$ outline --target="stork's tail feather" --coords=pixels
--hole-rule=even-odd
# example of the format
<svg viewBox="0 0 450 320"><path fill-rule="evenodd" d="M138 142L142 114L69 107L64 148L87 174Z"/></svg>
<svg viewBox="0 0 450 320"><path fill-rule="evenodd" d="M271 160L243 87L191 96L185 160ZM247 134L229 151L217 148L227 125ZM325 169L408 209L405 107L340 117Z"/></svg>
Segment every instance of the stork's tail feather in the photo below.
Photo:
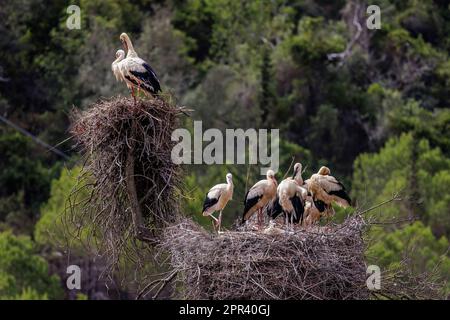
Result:
<svg viewBox="0 0 450 320"><path fill-rule="evenodd" d="M346 189L341 189L343 190L333 191L332 191L328 194L333 195L342 199L342 201L336 201L338 204L344 207L351 206L352 204L351 198L349 196L345 190Z"/></svg>
<svg viewBox="0 0 450 320"><path fill-rule="evenodd" d="M252 216L255 211L253 210L251 210L258 202L262 197L262 195L253 197L254 198L248 198L249 191L248 191L245 196L244 205L244 210L242 222L243 223L248 220Z"/></svg>
<svg viewBox="0 0 450 320"><path fill-rule="evenodd" d="M282 208L280 204L278 195L277 195L268 206L267 209L267 215L272 219L276 219L280 213L281 214L283 212Z"/></svg>
<svg viewBox="0 0 450 320"><path fill-rule="evenodd" d="M206 197L203 206L202 212L203 216L205 216L209 215L209 209L213 206L218 202L218 199L216 198L209 198L207 195Z"/></svg>
<svg viewBox="0 0 450 320"><path fill-rule="evenodd" d="M302 201L299 196L294 196L291 201L294 208L295 213L294 218L294 223L296 223L296 224L300 222L301 226L303 224L304 206Z"/></svg>

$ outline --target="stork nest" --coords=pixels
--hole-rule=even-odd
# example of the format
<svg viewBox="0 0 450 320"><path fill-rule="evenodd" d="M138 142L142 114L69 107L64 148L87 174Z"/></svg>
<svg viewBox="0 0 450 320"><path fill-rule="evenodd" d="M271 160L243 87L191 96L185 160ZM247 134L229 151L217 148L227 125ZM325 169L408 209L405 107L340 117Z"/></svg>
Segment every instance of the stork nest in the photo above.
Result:
<svg viewBox="0 0 450 320"><path fill-rule="evenodd" d="M277 299L362 299L375 298L400 299L404 298L415 299L439 297L439 288L429 275L414 275L409 273L406 265L395 270L388 270L382 274L382 289L375 291L370 291L367 286L367 267L364 254L367 244L364 235L369 223L357 214L348 218L341 224L322 227L316 226L288 233L276 227L267 229L262 232L245 232L228 231L219 235L210 234L191 220L185 220L166 229L161 249L170 253L170 262L180 284L179 295L185 299L249 299L254 300Z"/></svg>
<svg viewBox="0 0 450 320"><path fill-rule="evenodd" d="M368 291L364 287L366 279L366 266L364 258L365 245L361 233L364 224L361 218L351 218L338 228L331 230L320 228L313 228L308 231L297 231L293 233L279 232L226 232L218 236L209 234L189 220L183 222L166 229L162 247L170 252L172 268L180 271L178 277L183 286L182 298L191 299L362 299L369 297Z"/></svg>
<svg viewBox="0 0 450 320"><path fill-rule="evenodd" d="M113 260L117 262L122 249L126 248L131 242L137 239L152 244L157 243L160 232L164 227L176 221L179 210L177 193L181 184L180 169L171 159L171 153L174 143L171 139L171 134L178 126L178 117L184 110L170 104L159 97L144 101L140 100L135 104L131 98L115 97L108 100L101 100L83 111L73 110L71 132L75 138L76 144L84 158L84 176L79 178L81 186L74 192L79 194L84 189L88 189L89 195L75 211L75 204L71 203L71 219L80 230L84 228L97 241L106 246L106 254Z"/></svg>

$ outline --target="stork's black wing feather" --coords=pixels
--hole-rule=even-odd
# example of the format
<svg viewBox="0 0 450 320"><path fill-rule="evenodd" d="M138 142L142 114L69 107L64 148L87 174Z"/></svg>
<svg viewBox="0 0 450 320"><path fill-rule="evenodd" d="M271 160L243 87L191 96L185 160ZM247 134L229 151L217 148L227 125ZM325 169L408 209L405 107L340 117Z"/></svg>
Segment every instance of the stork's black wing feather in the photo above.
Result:
<svg viewBox="0 0 450 320"><path fill-rule="evenodd" d="M161 91L160 83L155 72L151 67L151 66L146 63L141 64L145 69L145 71L143 72L134 71L130 71L134 76L138 78L145 83L145 86L143 86L143 89L148 91L153 94L155 94Z"/></svg>
<svg viewBox="0 0 450 320"><path fill-rule="evenodd" d="M304 206L302 199L298 196L295 196L291 198L291 201L295 211L295 216L293 220L294 223L297 224L301 221L301 226L303 222Z"/></svg>
<svg viewBox="0 0 450 320"><path fill-rule="evenodd" d="M342 190L335 191L331 191L327 194L334 195L335 195L347 201L350 206L351 204L351 199L345 190L346 189L342 189Z"/></svg>
<svg viewBox="0 0 450 320"><path fill-rule="evenodd" d="M283 211L283 210L279 202L279 199L278 194L275 199L270 203L267 209L267 213L271 219L276 219L280 213L281 214Z"/></svg>
<svg viewBox="0 0 450 320"><path fill-rule="evenodd" d="M203 208L202 212L204 212L209 208L215 205L219 200L219 198L209 198L207 193L205 200L204 201Z"/></svg>
<svg viewBox="0 0 450 320"><path fill-rule="evenodd" d="M325 211L325 203L322 201L317 199L313 199L315 207L321 212L321 213Z"/></svg>
<svg viewBox="0 0 450 320"><path fill-rule="evenodd" d="M260 199L261 199L263 195L262 194L257 196L251 197L253 198L248 198L248 195L250 191L251 190L247 191L247 192L245 196L244 205L244 210L242 222L243 224L249 217L246 218L246 215L253 206L257 204Z"/></svg>

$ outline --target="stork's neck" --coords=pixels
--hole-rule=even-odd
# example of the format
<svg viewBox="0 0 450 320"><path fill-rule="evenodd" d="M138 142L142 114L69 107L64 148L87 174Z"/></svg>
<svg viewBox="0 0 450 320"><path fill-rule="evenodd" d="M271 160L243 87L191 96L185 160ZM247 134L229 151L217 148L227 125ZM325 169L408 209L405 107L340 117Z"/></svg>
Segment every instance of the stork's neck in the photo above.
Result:
<svg viewBox="0 0 450 320"><path fill-rule="evenodd" d="M299 170L294 177L294 179L297 183L297 184L301 186L302 184L303 186L303 181L302 174L301 170Z"/></svg>
<svg viewBox="0 0 450 320"><path fill-rule="evenodd" d="M275 189L278 185L278 184L276 180L274 179L267 179L269 180L269 184L270 182L274 187L275 185Z"/></svg>
<svg viewBox="0 0 450 320"><path fill-rule="evenodd" d="M117 64L118 63L122 60L123 60L123 56L119 56L121 57L116 58L116 60L114 60L113 64Z"/></svg>
<svg viewBox="0 0 450 320"><path fill-rule="evenodd" d="M126 40L128 52L127 50L127 58L134 57L138 57L138 56L135 50L134 49L133 45L130 39L128 37Z"/></svg>

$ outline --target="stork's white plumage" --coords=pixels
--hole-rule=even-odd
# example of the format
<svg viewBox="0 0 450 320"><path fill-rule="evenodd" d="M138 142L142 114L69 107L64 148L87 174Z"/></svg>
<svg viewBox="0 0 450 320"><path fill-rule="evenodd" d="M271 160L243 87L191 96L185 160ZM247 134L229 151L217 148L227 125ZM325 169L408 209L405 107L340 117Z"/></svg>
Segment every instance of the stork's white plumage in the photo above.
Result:
<svg viewBox="0 0 450 320"><path fill-rule="evenodd" d="M274 199L276 195L277 185L275 174L273 170L268 170L266 175L266 179L258 181L257 183L250 188L245 196L244 203L243 223L251 218L252 215L258 210L258 224L260 228L263 222L263 218L262 211L267 204Z"/></svg>
<svg viewBox="0 0 450 320"><path fill-rule="evenodd" d="M135 101L136 99L134 90L136 89L138 92L142 89L146 95L150 94L154 95L161 91L160 83L154 70L149 64L138 56L130 39L126 33L121 33L120 39L127 53L126 58L119 62L119 69Z"/></svg>
<svg viewBox="0 0 450 320"><path fill-rule="evenodd" d="M232 174L228 173L226 176L227 183L221 184L216 185L209 190L206 196L203 206L202 212L203 216L209 216L213 218L217 223L218 231L220 232L222 217L222 212L228 202L232 199L233 193L233 187ZM218 219L213 216L214 211L220 211Z"/></svg>
<svg viewBox="0 0 450 320"><path fill-rule="evenodd" d="M272 202L268 211L271 218L274 219L281 213L285 213L286 222L286 226L292 225L299 222L302 224L304 211L305 200L307 196L307 190L300 185L303 184L303 180L301 176L302 167L300 163L295 163L293 176L285 179L278 185L276 198Z"/></svg>
<svg viewBox="0 0 450 320"><path fill-rule="evenodd" d="M120 62L125 58L125 54L124 50L119 49L116 53L116 59L112 64L112 70L115 76L117 81L124 81L124 79L120 69Z"/></svg>
<svg viewBox="0 0 450 320"><path fill-rule="evenodd" d="M294 166L294 170L293 175L291 179L295 180L299 186L302 186L304 183L302 176L302 167L301 163L296 163Z"/></svg>
<svg viewBox="0 0 450 320"><path fill-rule="evenodd" d="M320 212L328 212L328 216L333 210L331 206L333 202L343 207L347 207L351 205L351 200L347 193L343 184L339 182L336 178L330 175L330 169L324 166L323 165L317 173L312 175L311 178L305 181L308 190L312 195L314 203L317 208Z"/></svg>

